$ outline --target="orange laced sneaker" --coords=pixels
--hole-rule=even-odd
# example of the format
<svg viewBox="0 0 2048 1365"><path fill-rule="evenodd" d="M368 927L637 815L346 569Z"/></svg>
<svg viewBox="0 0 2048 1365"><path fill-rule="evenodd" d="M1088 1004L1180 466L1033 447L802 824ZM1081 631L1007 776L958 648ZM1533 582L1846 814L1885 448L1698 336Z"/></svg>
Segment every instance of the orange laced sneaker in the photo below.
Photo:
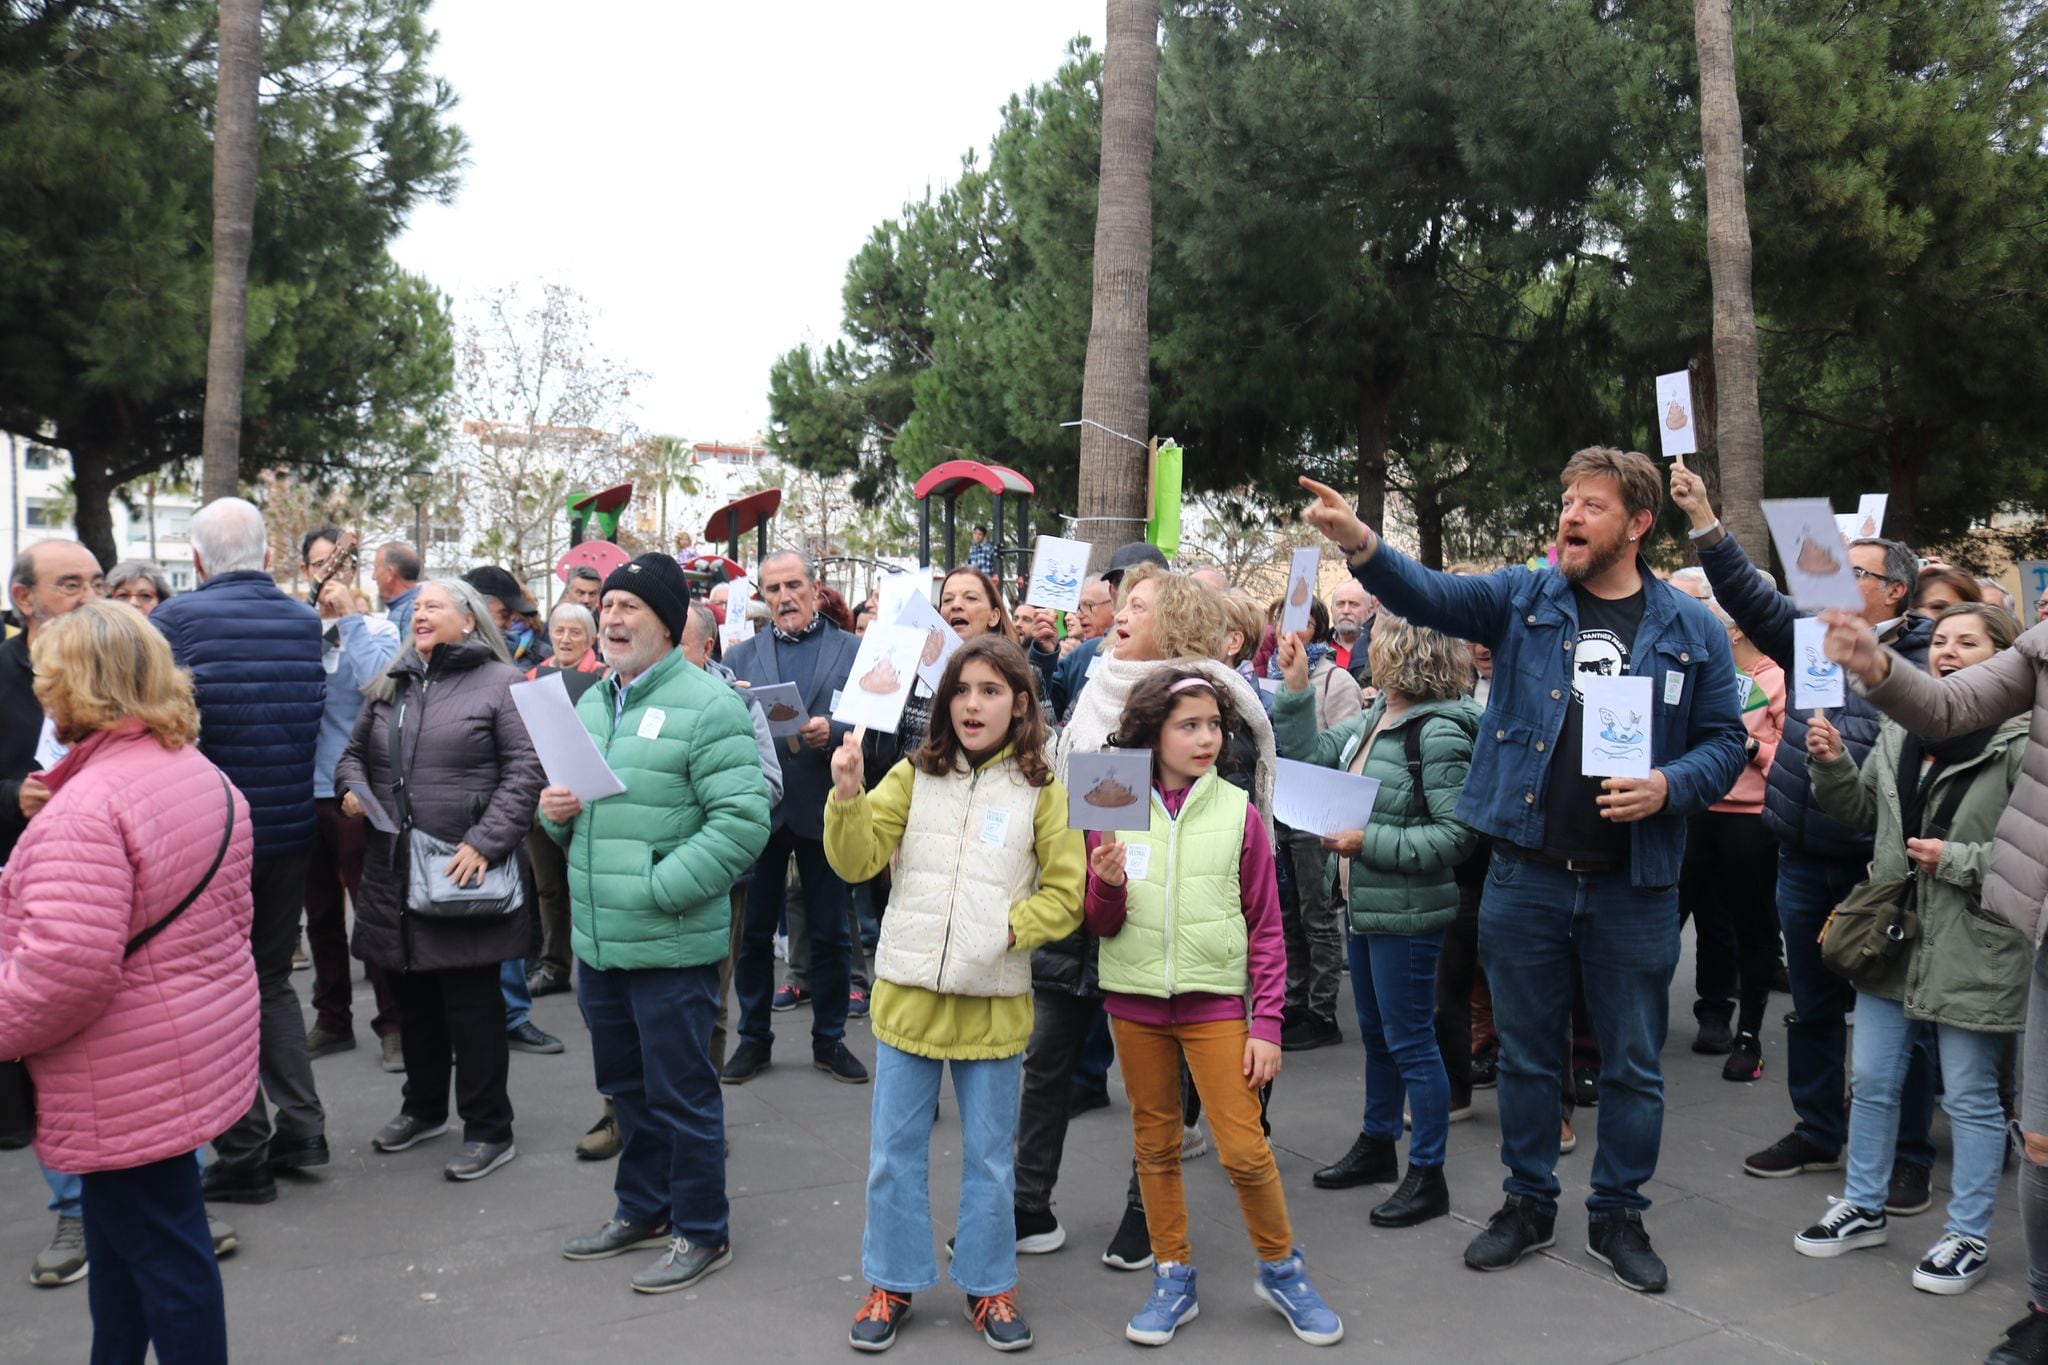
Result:
<svg viewBox="0 0 2048 1365"><path fill-rule="evenodd" d="M988 1296L968 1296L966 1312L971 1325L992 1348L1001 1351L1017 1351L1029 1347L1033 1341L1031 1329L1018 1310L1014 1290Z"/></svg>
<svg viewBox="0 0 2048 1365"><path fill-rule="evenodd" d="M877 1287L872 1288L856 1315L849 1337L850 1343L855 1349L868 1352L884 1351L894 1344L898 1327L911 1313L911 1295L897 1294Z"/></svg>

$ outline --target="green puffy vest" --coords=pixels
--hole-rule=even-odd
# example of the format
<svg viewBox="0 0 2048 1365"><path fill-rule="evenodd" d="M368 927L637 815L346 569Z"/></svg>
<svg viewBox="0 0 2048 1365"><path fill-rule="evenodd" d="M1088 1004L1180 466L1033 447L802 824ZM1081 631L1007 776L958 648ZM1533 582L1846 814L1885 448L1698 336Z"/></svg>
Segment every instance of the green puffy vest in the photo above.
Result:
<svg viewBox="0 0 2048 1365"><path fill-rule="evenodd" d="M1249 796L1210 772L1195 784L1176 819L1169 816L1156 792L1151 795L1151 825L1147 831L1122 831L1117 837L1132 847L1127 867L1137 858L1148 859L1143 880L1131 876L1126 883L1127 916L1119 934L1100 940L1099 979L1104 990L1162 998L1194 992L1244 996L1249 990L1248 931L1238 879Z"/></svg>

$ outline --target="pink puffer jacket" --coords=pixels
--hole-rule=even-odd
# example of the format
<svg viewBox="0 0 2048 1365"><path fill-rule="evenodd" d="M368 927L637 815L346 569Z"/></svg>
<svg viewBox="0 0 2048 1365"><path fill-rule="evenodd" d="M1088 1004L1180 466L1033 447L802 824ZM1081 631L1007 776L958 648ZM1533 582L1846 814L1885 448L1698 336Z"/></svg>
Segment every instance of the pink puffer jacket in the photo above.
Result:
<svg viewBox="0 0 2048 1365"><path fill-rule="evenodd" d="M75 1173L128 1168L191 1151L226 1130L248 1107L257 1083L258 995L250 949L252 838L247 802L193 746L168 751L135 720L88 737L44 777L53 794L22 836L0 880L0 1057L26 1056L37 1090L37 1153L49 1167ZM174 908L200 880L219 849L230 798L235 812L231 843L207 888L178 919L124 961L125 943Z"/></svg>

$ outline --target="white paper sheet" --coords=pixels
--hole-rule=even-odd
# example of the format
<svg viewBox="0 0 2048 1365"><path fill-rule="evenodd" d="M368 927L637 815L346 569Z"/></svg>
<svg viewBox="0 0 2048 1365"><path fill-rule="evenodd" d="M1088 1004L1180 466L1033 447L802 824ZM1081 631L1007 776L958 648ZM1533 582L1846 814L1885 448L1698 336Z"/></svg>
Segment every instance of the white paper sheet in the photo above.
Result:
<svg viewBox="0 0 2048 1365"><path fill-rule="evenodd" d="M771 736L783 738L798 734L810 717L795 683L779 683L753 686L747 689L746 698L762 706Z"/></svg>
<svg viewBox="0 0 2048 1365"><path fill-rule="evenodd" d="M1025 598L1026 603L1066 612L1078 611L1081 586L1085 577L1092 547L1087 542L1040 535L1036 541L1030 581Z"/></svg>
<svg viewBox="0 0 2048 1365"><path fill-rule="evenodd" d="M1284 594L1279 630L1283 634L1308 630L1310 622L1310 605L1316 591L1316 580L1320 551L1315 546L1293 550L1291 557L1288 582Z"/></svg>
<svg viewBox="0 0 2048 1365"><path fill-rule="evenodd" d="M742 615L735 618L731 616L719 626L719 639L722 654L728 652L754 635L755 629L752 621Z"/></svg>
<svg viewBox="0 0 2048 1365"><path fill-rule="evenodd" d="M1366 828L1381 785L1378 779L1283 758L1278 760L1272 813L1277 822L1324 837Z"/></svg>
<svg viewBox="0 0 2048 1365"><path fill-rule="evenodd" d="M1667 458L1698 451L1692 399L1691 378L1688 370L1659 375L1656 380L1658 427L1662 454Z"/></svg>
<svg viewBox="0 0 2048 1365"><path fill-rule="evenodd" d="M1149 750L1109 749L1071 754L1068 763L1068 827L1073 829L1101 831L1140 830L1150 827L1152 755Z"/></svg>
<svg viewBox="0 0 2048 1365"><path fill-rule="evenodd" d="M371 827L383 833L395 835L400 832L395 822L376 799L365 783L349 783L345 789L354 794L363 809L364 816Z"/></svg>
<svg viewBox="0 0 2048 1365"><path fill-rule="evenodd" d="M917 575L899 572L885 575L876 586L877 610L874 619L883 622L896 622L906 601L916 597L923 597L929 602L929 590L919 593L920 580Z"/></svg>
<svg viewBox="0 0 2048 1365"><path fill-rule="evenodd" d="M574 710L560 670L548 670L536 681L514 684L509 690L551 785L566 787L586 804L625 792L626 786L611 769Z"/></svg>
<svg viewBox="0 0 2048 1365"><path fill-rule="evenodd" d="M47 714L43 721L33 761L41 771L47 772L55 768L68 753L69 747L57 738L54 722Z"/></svg>
<svg viewBox="0 0 2048 1365"><path fill-rule="evenodd" d="M1761 505L1788 578L1792 598L1801 609L1813 611L1837 607L1860 611L1864 603L1850 564L1848 550L1826 501L1820 499L1764 500Z"/></svg>
<svg viewBox="0 0 2048 1365"><path fill-rule="evenodd" d="M1581 756L1582 774L1589 776L1648 777L1652 766L1651 726L1652 722L1653 680L1647 677L1580 674L1576 681L1583 700Z"/></svg>
<svg viewBox="0 0 2048 1365"><path fill-rule="evenodd" d="M1845 703L1845 682L1841 666L1827 659L1823 646L1826 627L1819 619L1809 617L1795 620L1793 668L1788 672L1795 690L1788 703L1797 709L1840 707Z"/></svg>
<svg viewBox="0 0 2048 1365"><path fill-rule="evenodd" d="M898 625L872 624L862 638L845 687L841 691L830 718L845 725L863 726L886 733L895 733L918 668L918 661L926 639L924 632Z"/></svg>
<svg viewBox="0 0 2048 1365"><path fill-rule="evenodd" d="M1881 493L1867 493L1860 495L1854 521L1855 529L1852 538L1867 538L1881 536L1889 495Z"/></svg>
<svg viewBox="0 0 2048 1365"><path fill-rule="evenodd" d="M918 678L935 694L948 661L964 642L924 595L913 592L903 602L895 620L896 624L919 631L924 640L919 656Z"/></svg>

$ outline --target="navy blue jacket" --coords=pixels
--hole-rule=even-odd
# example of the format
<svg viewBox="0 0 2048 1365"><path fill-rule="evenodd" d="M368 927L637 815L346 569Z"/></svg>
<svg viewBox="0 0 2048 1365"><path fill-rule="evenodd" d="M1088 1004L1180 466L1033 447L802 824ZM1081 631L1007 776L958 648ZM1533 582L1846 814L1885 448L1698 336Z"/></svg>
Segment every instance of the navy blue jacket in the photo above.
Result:
<svg viewBox="0 0 2048 1365"><path fill-rule="evenodd" d="M1806 751L1807 716L1790 705L1789 683L1783 736L1768 776L1763 817L1767 826L1788 850L1817 858L1862 864L1872 857L1872 833L1848 829L1821 808L1811 794ZM1700 559L1718 601L1754 646L1792 675L1794 668L1794 623L1799 614L1790 598L1775 591L1758 573L1734 535L1725 533L1714 544L1699 546ZM1842 706L1829 718L1840 732L1849 755L1859 768L1878 739L1881 714L1851 687ZM1916 668L1923 668L1932 630L1931 620L1909 616L1885 642Z"/></svg>
<svg viewBox="0 0 2048 1365"><path fill-rule="evenodd" d="M241 571L211 576L194 591L177 595L156 609L149 619L167 637L177 662L192 673L201 723L200 749L234 784L249 802L257 860L289 856L309 851L313 843L315 759L325 701L326 676L322 661L321 623L313 608L282 593L265 571Z"/></svg>
<svg viewBox="0 0 2048 1365"><path fill-rule="evenodd" d="M783 776L783 798L771 812L771 830L787 825L798 838L822 840L824 804L832 786L829 767L831 752L841 745L852 727L832 722L828 747L821 750L799 742L794 754L786 742L777 745ZM844 688L859 645L859 638L840 630L828 621L821 628L817 665L809 695L803 698L808 715L829 717L833 693ZM772 629L762 629L728 653L723 663L738 678L756 687L785 682Z"/></svg>
<svg viewBox="0 0 2048 1365"><path fill-rule="evenodd" d="M1382 542L1376 553L1353 573L1394 614L1492 649L1495 672L1468 777L1454 813L1457 819L1488 836L1528 848L1543 848L1546 783L1553 763L1578 764L1579 755L1556 752L1571 696L1571 671L1579 626L1572 587L1558 571L1509 567L1484 576L1456 576L1426 569ZM1631 880L1639 888L1677 883L1689 816L1704 811L1732 788L1746 761L1733 657L1725 630L1700 602L1656 579L1639 559L1645 591L1644 613L1630 653L1629 675L1653 678L1653 755L1668 784L1667 805L1655 815L1631 824Z"/></svg>
<svg viewBox="0 0 2048 1365"><path fill-rule="evenodd" d="M1046 683L1048 704L1055 721L1063 723L1087 680L1089 668L1107 635L1082 641L1076 648L1063 658L1059 659Z"/></svg>

